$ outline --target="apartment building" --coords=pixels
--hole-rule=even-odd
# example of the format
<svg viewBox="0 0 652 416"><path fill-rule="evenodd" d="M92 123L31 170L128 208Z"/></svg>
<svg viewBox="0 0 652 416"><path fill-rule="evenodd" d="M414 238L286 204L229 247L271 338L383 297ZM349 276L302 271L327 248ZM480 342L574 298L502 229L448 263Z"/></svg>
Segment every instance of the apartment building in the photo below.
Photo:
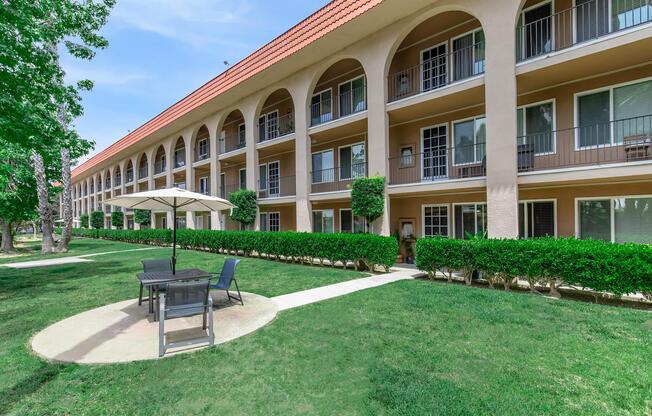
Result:
<svg viewBox="0 0 652 416"><path fill-rule="evenodd" d="M364 219L353 216L350 207L351 182L358 177L382 175L387 178L385 215L371 225L374 232L386 235L398 232L406 239L438 235L460 238L483 232L493 237L573 236L652 243L652 0L491 0L354 0L334 1L74 170L74 216L100 208L109 217L112 207L102 202L119 194L176 186L225 198L236 189L245 188L258 192L259 217L254 229L269 231L359 232L365 228ZM227 213L179 213L179 226L208 229L239 229ZM171 213L151 213L154 227L169 227ZM126 212L125 227L133 228L133 212Z"/></svg>

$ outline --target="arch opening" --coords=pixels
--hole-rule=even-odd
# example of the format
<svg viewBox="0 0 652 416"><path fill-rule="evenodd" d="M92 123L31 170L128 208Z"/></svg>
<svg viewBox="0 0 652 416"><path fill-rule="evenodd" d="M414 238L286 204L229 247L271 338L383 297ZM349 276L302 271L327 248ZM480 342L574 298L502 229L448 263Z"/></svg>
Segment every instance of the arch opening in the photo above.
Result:
<svg viewBox="0 0 652 416"><path fill-rule="evenodd" d="M287 89L279 89L270 94L263 103L258 115L257 124L257 142L263 142L285 136L295 132L294 105L292 97Z"/></svg>
<svg viewBox="0 0 652 416"><path fill-rule="evenodd" d="M220 154L229 152L244 148L246 144L246 136L244 116L240 110L233 110L225 119L220 133L219 146L219 152Z"/></svg>
<svg viewBox="0 0 652 416"><path fill-rule="evenodd" d="M206 160L210 157L210 136L208 128L203 124L199 129L196 136L194 143L194 150L193 150L195 162Z"/></svg>
<svg viewBox="0 0 652 416"><path fill-rule="evenodd" d="M157 150L155 157L154 174L160 174L166 172L167 168L167 158L165 150L163 146L164 145L160 145Z"/></svg>
<svg viewBox="0 0 652 416"><path fill-rule="evenodd" d="M367 110L366 75L362 65L357 59L347 58L339 61L330 66L321 76L313 89L309 104L310 122L311 126L315 126Z"/></svg>
<svg viewBox="0 0 652 416"><path fill-rule="evenodd" d="M484 74L485 68L485 38L481 23L477 18L463 11L447 11L435 15L418 24L406 36L393 54L388 70L388 101L392 102L437 89Z"/></svg>

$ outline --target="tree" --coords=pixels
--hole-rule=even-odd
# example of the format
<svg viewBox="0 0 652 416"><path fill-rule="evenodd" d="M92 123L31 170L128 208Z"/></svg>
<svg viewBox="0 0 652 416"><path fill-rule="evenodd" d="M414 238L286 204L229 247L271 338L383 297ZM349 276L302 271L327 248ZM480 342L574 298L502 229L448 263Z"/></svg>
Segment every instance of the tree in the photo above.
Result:
<svg viewBox="0 0 652 416"><path fill-rule="evenodd" d="M112 226L121 229L124 227L124 213L121 211L115 211L111 213L111 222Z"/></svg>
<svg viewBox="0 0 652 416"><path fill-rule="evenodd" d="M93 228L97 230L102 229L104 226L104 213L101 211L92 211L90 215L90 224L91 228Z"/></svg>
<svg viewBox="0 0 652 416"><path fill-rule="evenodd" d="M89 226L89 215L85 213L80 215L80 223L81 228L88 228Z"/></svg>
<svg viewBox="0 0 652 416"><path fill-rule="evenodd" d="M356 179L353 183L351 197L352 214L356 216L362 216L366 218L368 227L378 218L383 215L385 202L385 177L373 177L371 178L362 178Z"/></svg>
<svg viewBox="0 0 652 416"><path fill-rule="evenodd" d="M97 34L105 23L114 0L89 1L63 0L13 0L2 2L0 9L0 48L3 58L0 67L0 90L4 93L0 102L0 136L6 140L20 145L26 153L32 152L43 233L42 252L53 252L51 200L49 193L50 184L63 178L64 220L64 229L59 250L66 251L72 223L71 189L69 181L71 161L88 152L92 144L82 139L72 130L68 128L72 119L82 114L80 91L92 89L92 81L82 80L73 86L64 84L65 73L59 64L59 45L63 45L66 51L74 57L82 59L93 59L95 50L107 47L107 40ZM59 171L51 175L45 171L59 166Z"/></svg>
<svg viewBox="0 0 652 416"><path fill-rule="evenodd" d="M246 226L254 224L256 219L257 211L257 196L255 191L245 189L241 189L230 194L229 199L232 204L236 206L231 211L230 217L235 220Z"/></svg>
<svg viewBox="0 0 652 416"><path fill-rule="evenodd" d="M20 222L29 220L33 218L37 201L37 195L35 189L35 181L34 174L29 157L19 147L0 138L0 224L2 235L1 251L13 251L13 226Z"/></svg>
<svg viewBox="0 0 652 416"><path fill-rule="evenodd" d="M151 211L147 210L143 210L137 209L134 212L134 222L142 226L150 226L151 224Z"/></svg>

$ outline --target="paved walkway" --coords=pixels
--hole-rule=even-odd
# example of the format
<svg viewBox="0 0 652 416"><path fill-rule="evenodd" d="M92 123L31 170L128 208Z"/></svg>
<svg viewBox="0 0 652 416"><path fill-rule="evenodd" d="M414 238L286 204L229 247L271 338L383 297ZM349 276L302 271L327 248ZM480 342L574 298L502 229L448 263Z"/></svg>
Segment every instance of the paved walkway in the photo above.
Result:
<svg viewBox="0 0 652 416"><path fill-rule="evenodd" d="M371 276L366 278L361 278L289 294L278 296L271 299L276 305L279 311L285 310L341 296L362 290L375 287L402 280L414 279L424 274L416 270L403 268L393 268L391 273Z"/></svg>
<svg viewBox="0 0 652 416"><path fill-rule="evenodd" d="M127 252L150 250L155 249L159 247L146 247L144 248L131 249L88 254L75 256L71 256L39 260L3 264L2 266L18 269L34 268L77 263L91 262L94 261L86 258L90 257Z"/></svg>

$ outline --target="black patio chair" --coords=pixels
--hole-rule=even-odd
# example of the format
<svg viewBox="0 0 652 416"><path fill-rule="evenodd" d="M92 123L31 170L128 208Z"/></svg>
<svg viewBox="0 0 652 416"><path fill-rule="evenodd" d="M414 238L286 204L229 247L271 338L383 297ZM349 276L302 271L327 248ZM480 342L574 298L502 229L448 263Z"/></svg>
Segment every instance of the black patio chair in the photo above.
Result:
<svg viewBox="0 0 652 416"><path fill-rule="evenodd" d="M160 294L161 297L159 305L159 357L162 357L169 348L192 345L207 342L209 346L214 345L213 312L213 303L209 293L210 291L210 279L203 279L201 280L182 282L174 282L170 283L165 286L165 293ZM202 314L203 320L202 326L205 336L174 342L167 342L165 332L165 320L193 316Z"/></svg>
<svg viewBox="0 0 652 416"><path fill-rule="evenodd" d="M238 301L243 305L244 305L241 293L239 287L235 278L235 270L240 261L239 259L226 259L222 269L221 273L210 273L220 277L215 285L211 285L211 289L225 290L229 301L232 299ZM229 291L232 281L235 285L238 293L238 297L232 295Z"/></svg>
<svg viewBox="0 0 652 416"><path fill-rule="evenodd" d="M143 267L144 272L172 272L172 261L169 257L165 259L148 259L142 261ZM142 302L144 286L141 281L140 285L138 306L142 305ZM150 286L150 293L153 289Z"/></svg>

